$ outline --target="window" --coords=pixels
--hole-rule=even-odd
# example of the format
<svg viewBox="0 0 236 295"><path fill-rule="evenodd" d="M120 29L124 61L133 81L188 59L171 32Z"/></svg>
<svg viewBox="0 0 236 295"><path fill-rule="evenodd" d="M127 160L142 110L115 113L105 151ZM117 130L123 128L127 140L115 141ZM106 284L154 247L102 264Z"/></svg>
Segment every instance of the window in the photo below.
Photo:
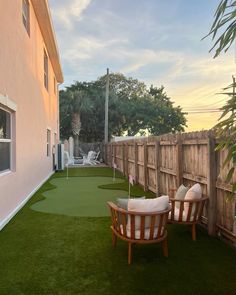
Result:
<svg viewBox="0 0 236 295"><path fill-rule="evenodd" d="M11 113L8 112L2 109L0 109L0 173L11 169L11 120Z"/></svg>
<svg viewBox="0 0 236 295"><path fill-rule="evenodd" d="M47 129L47 157L49 157L51 153L51 130Z"/></svg>
<svg viewBox="0 0 236 295"><path fill-rule="evenodd" d="M48 57L46 52L44 49L44 85L47 90L48 90Z"/></svg>
<svg viewBox="0 0 236 295"><path fill-rule="evenodd" d="M29 36L30 34L30 12L29 1L27 0L22 0L22 17L23 23L28 34Z"/></svg>

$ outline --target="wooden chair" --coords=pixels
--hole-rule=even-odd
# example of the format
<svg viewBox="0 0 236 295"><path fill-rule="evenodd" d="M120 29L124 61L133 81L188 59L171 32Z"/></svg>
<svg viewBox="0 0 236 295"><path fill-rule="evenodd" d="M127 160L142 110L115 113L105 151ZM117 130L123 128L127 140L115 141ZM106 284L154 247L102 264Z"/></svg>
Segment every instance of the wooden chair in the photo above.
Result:
<svg viewBox="0 0 236 295"><path fill-rule="evenodd" d="M128 242L128 264L131 264L132 258L132 244L144 244L157 243L162 242L163 253L165 257L168 257L168 251L167 234L166 225L168 220L168 216L171 209L159 212L145 213L127 211L118 207L112 202L107 202L109 209L110 207L112 223L111 227L112 233L112 243L113 247L116 247L117 237L123 240ZM151 225L147 228L145 227L147 222Z"/></svg>
<svg viewBox="0 0 236 295"><path fill-rule="evenodd" d="M208 197L202 197L201 199L195 200L178 200L174 198L173 197L176 190L171 188L170 192L170 196L171 196L170 200L171 204L171 212L169 216L169 222L174 223L181 224L185 224L192 225L192 240L196 242L196 224L201 221L200 220L202 216L203 209L205 204L208 199ZM179 209L177 208L176 207L176 203L180 203ZM188 206L184 206L187 204ZM187 207L187 211L185 208Z"/></svg>

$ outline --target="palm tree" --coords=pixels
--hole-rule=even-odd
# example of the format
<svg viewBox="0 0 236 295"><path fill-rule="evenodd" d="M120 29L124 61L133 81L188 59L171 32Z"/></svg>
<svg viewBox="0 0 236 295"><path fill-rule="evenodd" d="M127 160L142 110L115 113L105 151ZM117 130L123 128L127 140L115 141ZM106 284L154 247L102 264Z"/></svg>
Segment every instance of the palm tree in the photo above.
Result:
<svg viewBox="0 0 236 295"><path fill-rule="evenodd" d="M71 128L74 139L75 147L75 156L78 157L79 155L79 137L82 126L81 123L81 113L87 111L89 107L89 103L88 98L86 95L85 91L79 90L77 90L73 92L70 92L71 100L72 113L71 118Z"/></svg>
<svg viewBox="0 0 236 295"><path fill-rule="evenodd" d="M236 132L236 85L235 79L233 76L233 83L224 89L224 94L228 95L229 98L225 105L221 108L222 114L219 119L219 123L215 127L216 131L220 141L217 147L217 151L218 150L228 149L228 154L224 162L224 166L232 162L232 166L228 173L226 178L226 182L232 183L232 191L236 193L236 183L233 179L233 175L236 170L236 142L235 138ZM236 39L236 0L222 0L219 4L216 10L215 15L215 19L213 23L209 33L205 38L210 35L212 36L212 40L216 40L213 46L210 51L215 49L215 53L214 58L220 55L221 51L227 52L227 51ZM220 32L220 34L216 39L216 35Z"/></svg>
<svg viewBox="0 0 236 295"><path fill-rule="evenodd" d="M215 15L215 19L213 23L209 33L205 38L211 35L212 36L212 40L216 40L212 48L210 50L216 49L215 53L214 58L218 56L222 51L227 52L228 48L229 49L236 37L236 1L232 0L222 0L219 4L216 10ZM224 28L223 32L221 32L220 36L216 39L217 35Z"/></svg>

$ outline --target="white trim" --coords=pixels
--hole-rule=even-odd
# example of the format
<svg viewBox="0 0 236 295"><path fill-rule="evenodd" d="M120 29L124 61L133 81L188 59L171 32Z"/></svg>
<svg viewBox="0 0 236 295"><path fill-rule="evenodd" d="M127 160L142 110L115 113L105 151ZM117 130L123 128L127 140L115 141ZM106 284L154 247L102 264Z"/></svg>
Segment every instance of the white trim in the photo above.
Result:
<svg viewBox="0 0 236 295"><path fill-rule="evenodd" d="M12 172L13 174L13 171L9 169L2 171L0 171L0 177L11 174Z"/></svg>
<svg viewBox="0 0 236 295"><path fill-rule="evenodd" d="M0 104L1 104L6 107L13 111L16 111L17 110L17 106L15 102L12 100L6 95L4 95L0 94Z"/></svg>
<svg viewBox="0 0 236 295"><path fill-rule="evenodd" d="M11 143L13 141L10 139L2 139L1 137L0 142L5 143Z"/></svg>
<svg viewBox="0 0 236 295"><path fill-rule="evenodd" d="M9 143L10 145L10 167L8 169L1 171L3 170L0 170L0 174L1 174L9 170L11 171L13 170L12 167L13 152L12 145L13 128L13 118L12 120L14 112L10 111L7 109L5 108L7 107L1 107L0 105L0 110L4 111L4 112L9 114L10 116L10 138L4 139L6 138L0 138L0 143Z"/></svg>
<svg viewBox="0 0 236 295"><path fill-rule="evenodd" d="M9 213L7 217L6 217L1 221L0 222L0 232L9 222L20 210L29 200L42 185L54 174L54 171L53 171L38 185L33 189L21 203L17 205L15 209L10 213Z"/></svg>

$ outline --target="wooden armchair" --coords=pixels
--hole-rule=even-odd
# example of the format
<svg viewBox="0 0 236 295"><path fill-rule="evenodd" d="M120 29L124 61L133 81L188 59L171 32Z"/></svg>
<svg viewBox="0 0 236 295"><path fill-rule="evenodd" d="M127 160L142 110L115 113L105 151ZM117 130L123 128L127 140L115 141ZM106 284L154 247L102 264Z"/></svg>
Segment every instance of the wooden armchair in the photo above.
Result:
<svg viewBox="0 0 236 295"><path fill-rule="evenodd" d="M158 212L147 213L135 212L127 211L118 207L112 202L107 202L109 209L110 207L112 224L111 226L112 234L112 243L115 248L117 241L117 237L123 240L128 242L128 264L131 264L132 258L132 245L137 243L141 244L145 244L156 243L162 242L163 253L165 257L168 257L168 252L167 233L166 226L170 209L164 211Z"/></svg>
<svg viewBox="0 0 236 295"><path fill-rule="evenodd" d="M174 198L175 189L171 189L170 192L171 213L169 215L169 222L173 223L182 224L187 224L192 225L192 240L196 242L196 224L200 221L205 203L208 199L208 197L202 197L201 199L193 200L179 200ZM176 207L177 202L179 204L179 208Z"/></svg>

